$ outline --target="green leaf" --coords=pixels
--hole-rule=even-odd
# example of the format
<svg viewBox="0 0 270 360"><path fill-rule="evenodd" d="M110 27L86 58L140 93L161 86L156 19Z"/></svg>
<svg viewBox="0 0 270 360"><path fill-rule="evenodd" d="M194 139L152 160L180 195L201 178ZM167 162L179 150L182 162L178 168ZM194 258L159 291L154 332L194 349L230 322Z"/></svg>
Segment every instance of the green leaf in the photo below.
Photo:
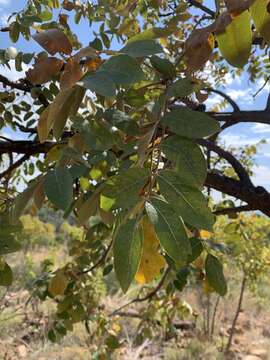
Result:
<svg viewBox="0 0 270 360"><path fill-rule="evenodd" d="M21 222L17 222L19 223L14 225L10 222L10 217L8 213L5 212L0 215L0 255L4 255L10 253L15 252L21 249L21 245L17 240L17 233L21 232L23 227Z"/></svg>
<svg viewBox="0 0 270 360"><path fill-rule="evenodd" d="M250 14L248 10L246 10L239 15L232 18L231 23L226 27L225 31L217 35L217 40L220 52L225 59L233 66L242 68L248 61L251 52L252 40L252 32L251 27Z"/></svg>
<svg viewBox="0 0 270 360"><path fill-rule="evenodd" d="M114 266L117 278L124 293L127 291L131 283L132 282L139 267L140 262L142 253L142 235L137 223L136 220L131 220L118 228L114 241L113 254L114 252Z"/></svg>
<svg viewBox="0 0 270 360"><path fill-rule="evenodd" d="M162 46L155 41L153 40L142 40L140 41L134 41L129 43L125 46L118 52L123 53L124 53L132 57L142 57L149 56L155 54L164 52Z"/></svg>
<svg viewBox="0 0 270 360"><path fill-rule="evenodd" d="M183 265L183 263L186 263L188 256L191 252L190 244L182 221L173 208L168 204L165 201L155 198L151 199L151 203L146 203L146 209L148 216L150 220L153 224L158 238L162 247L169 256L174 260L177 265Z"/></svg>
<svg viewBox="0 0 270 360"><path fill-rule="evenodd" d="M20 26L18 22L16 21L15 21L11 23L9 27L10 31L9 29L9 36L12 42L16 43L18 41L20 34Z"/></svg>
<svg viewBox="0 0 270 360"><path fill-rule="evenodd" d="M169 60L161 58L155 55L150 58L151 65L155 68L153 69L157 70L165 79L173 79L176 75L176 71L174 66Z"/></svg>
<svg viewBox="0 0 270 360"><path fill-rule="evenodd" d="M6 286L6 287L11 285L13 281L13 275L12 270L8 264L6 262L4 265L0 267L0 286Z"/></svg>
<svg viewBox="0 0 270 360"><path fill-rule="evenodd" d="M270 14L267 8L267 6L269 2L268 0L255 0L249 9L256 28L258 32L259 32L266 42L270 43Z"/></svg>
<svg viewBox="0 0 270 360"><path fill-rule="evenodd" d="M127 55L116 55L118 56L113 56L101 66L99 71L104 72L108 75L105 75L117 85L128 85L144 80L145 76L139 65L135 59Z"/></svg>
<svg viewBox="0 0 270 360"><path fill-rule="evenodd" d="M168 29L154 27L149 29L148 29L132 37L128 40L128 43L130 43L145 40L151 40L169 36L173 31L172 31Z"/></svg>
<svg viewBox="0 0 270 360"><path fill-rule="evenodd" d="M180 108L167 113L162 119L162 123L170 128L170 130L178 135L189 138L194 139L201 138L212 135L218 132L220 128L218 122L203 112L195 111L185 108Z"/></svg>
<svg viewBox="0 0 270 360"><path fill-rule="evenodd" d="M200 187L203 185L206 178L207 172L207 167L205 158L199 146L192 141L175 135L167 138L162 144L162 150L171 162L175 164L177 173L184 183L191 186Z"/></svg>
<svg viewBox="0 0 270 360"><path fill-rule="evenodd" d="M227 291L227 286L225 278L223 272L223 267L219 260L214 256L210 254L208 254L206 259L205 264L206 277L208 281L210 286L220 295L222 296L226 295Z"/></svg>
<svg viewBox="0 0 270 360"><path fill-rule="evenodd" d="M102 194L107 197L115 199L114 208L119 207L125 209L136 205L140 198L140 192L145 185L149 177L149 173L147 169L143 168L130 168L123 173L114 176L109 179L102 190Z"/></svg>
<svg viewBox="0 0 270 360"><path fill-rule="evenodd" d="M185 78L184 78L176 81L169 86L166 94L168 98L175 97L185 97L190 95L195 89L195 84L190 81L189 79Z"/></svg>
<svg viewBox="0 0 270 360"><path fill-rule="evenodd" d="M46 174L44 181L44 189L45 193L48 198L54 205L63 210L67 210L71 204L73 199L73 181L70 173L67 168L58 167L52 170Z"/></svg>
<svg viewBox="0 0 270 360"><path fill-rule="evenodd" d="M82 84L85 88L97 93L99 95L106 97L111 97L115 95L116 93L116 88L115 84L112 79L108 77L107 72L101 71L99 71L95 73L90 73L88 74L81 80Z"/></svg>
<svg viewBox="0 0 270 360"><path fill-rule="evenodd" d="M203 250L203 248L202 241L198 238L193 237L193 238L190 239L191 249L192 249L192 253L189 257L188 259L188 263L190 263L196 260L201 254Z"/></svg>
<svg viewBox="0 0 270 360"><path fill-rule="evenodd" d="M115 126L119 129L123 131L127 134L135 136L139 134L139 127L137 123L133 120L125 113L119 110L115 109L110 109L105 111L104 116L104 117L110 124Z"/></svg>
<svg viewBox="0 0 270 360"><path fill-rule="evenodd" d="M185 222L197 228L211 230L214 223L214 217L211 212L203 195L199 190L193 187L183 184L182 180L176 172L169 170L161 171L157 178L160 187L161 193L165 198L170 205L178 212L178 215L182 217Z"/></svg>

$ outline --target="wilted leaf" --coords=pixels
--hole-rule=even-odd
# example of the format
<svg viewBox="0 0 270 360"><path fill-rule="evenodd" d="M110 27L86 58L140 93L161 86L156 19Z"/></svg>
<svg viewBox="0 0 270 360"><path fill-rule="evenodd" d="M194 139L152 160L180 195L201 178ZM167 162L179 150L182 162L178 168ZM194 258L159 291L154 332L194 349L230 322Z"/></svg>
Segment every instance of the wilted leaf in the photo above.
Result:
<svg viewBox="0 0 270 360"><path fill-rule="evenodd" d="M139 268L136 274L135 278L137 282L143 284L151 282L154 278L160 274L160 270L166 265L166 263L163 256L159 254L159 241L155 232L153 225L149 221L148 217L145 215L141 221L141 225L143 234L143 248L142 255Z"/></svg>
<svg viewBox="0 0 270 360"><path fill-rule="evenodd" d="M33 84L42 84L47 82L51 80L53 76L57 74L61 69L63 65L63 61L54 57L39 57L35 63L32 69L29 69L26 73L26 78Z"/></svg>
<svg viewBox="0 0 270 360"><path fill-rule="evenodd" d="M162 247L169 256L174 260L177 265L182 265L187 261L187 257L191 252L190 244L182 221L178 215L172 207L167 203L163 200L154 198L151 202L146 204L146 209L148 216L150 220L153 224L159 240Z"/></svg>
<svg viewBox="0 0 270 360"><path fill-rule="evenodd" d="M116 234L114 241L113 254L114 252L114 267L116 274L117 278L124 293L127 291L130 285L134 278L139 266L141 258L142 252L142 235L139 227L136 220L131 220L126 223L118 228Z"/></svg>
<svg viewBox="0 0 270 360"><path fill-rule="evenodd" d="M12 211L12 222L15 223L17 222L19 218L22 214L24 210L27 206L34 194L34 192L38 185L41 180L37 181L34 181L21 193L16 197L13 210Z"/></svg>
<svg viewBox="0 0 270 360"><path fill-rule="evenodd" d="M226 295L227 291L227 286L225 278L223 272L223 267L219 260L214 256L208 253L205 264L206 277L208 281L210 286L220 295L222 296Z"/></svg>
<svg viewBox="0 0 270 360"><path fill-rule="evenodd" d="M72 52L72 46L68 38L67 37L61 30L57 29L50 29L34 34L33 37L35 41L49 53L52 55L54 55L58 52L68 55Z"/></svg>
<svg viewBox="0 0 270 360"><path fill-rule="evenodd" d="M203 29L197 29L192 33L190 37L186 42L185 50L185 54L187 66L189 71L196 71L201 69L210 58L213 51L215 42L213 34L207 28Z"/></svg>
<svg viewBox="0 0 270 360"><path fill-rule="evenodd" d="M61 167L58 167L53 170L49 171L45 177L44 182L44 189L45 193L48 198L54 205L63 210L67 210L71 204L73 199L73 180L69 171L65 168Z"/></svg>
<svg viewBox="0 0 270 360"><path fill-rule="evenodd" d="M57 271L53 278L50 281L48 286L48 290L49 292L53 297L58 296L63 296L67 287L68 283L68 280L63 271L59 270L60 271Z"/></svg>
<svg viewBox="0 0 270 360"><path fill-rule="evenodd" d="M252 40L252 34L250 18L250 13L246 10L239 15L232 18L231 23L226 27L224 32L218 34L217 38L219 49L223 57L233 66L239 67L243 67L248 61L251 52Z"/></svg>
<svg viewBox="0 0 270 360"><path fill-rule="evenodd" d="M85 71L78 61L76 61L72 58L70 58L66 64L63 72L60 79L60 86L62 90L68 89L69 88L73 86L82 78L85 73Z"/></svg>
<svg viewBox="0 0 270 360"><path fill-rule="evenodd" d="M165 114L161 120L164 125L169 127L175 134L192 139L196 139L201 138L212 135L218 132L220 128L218 122L214 119L208 115L202 112L197 111L193 111L187 108L180 108Z"/></svg>
<svg viewBox="0 0 270 360"><path fill-rule="evenodd" d="M74 116L76 114L85 94L85 90L79 86L75 86L73 87L62 91L55 97L54 101L50 104L48 117L46 122L49 124L53 124L53 134L57 139L61 136L67 120L69 116Z"/></svg>
<svg viewBox="0 0 270 360"><path fill-rule="evenodd" d="M48 106L41 114L39 119L38 122L37 129L39 140L42 143L46 141L51 130L54 122L55 118L51 116L49 119L49 113L50 107Z"/></svg>
<svg viewBox="0 0 270 360"><path fill-rule="evenodd" d="M96 191L81 205L78 208L78 223L79 225L83 225L85 222L89 220L90 216L91 216L95 215L99 204L100 191Z"/></svg>

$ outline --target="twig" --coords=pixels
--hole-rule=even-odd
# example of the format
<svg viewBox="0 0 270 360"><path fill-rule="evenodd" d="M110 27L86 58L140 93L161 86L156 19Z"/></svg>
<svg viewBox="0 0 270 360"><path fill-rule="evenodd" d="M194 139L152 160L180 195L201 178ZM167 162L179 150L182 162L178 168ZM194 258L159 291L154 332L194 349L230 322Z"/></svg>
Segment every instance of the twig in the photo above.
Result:
<svg viewBox="0 0 270 360"><path fill-rule="evenodd" d="M117 314L122 310L132 304L142 302L149 300L151 300L158 292L162 287L170 271L170 270L169 266L165 271L160 281L157 286L153 290L143 297L138 297L134 299L123 305L109 314L109 317L111 317Z"/></svg>
<svg viewBox="0 0 270 360"><path fill-rule="evenodd" d="M237 112L241 111L240 110L239 106L236 103L232 98L223 92L222 91L210 88L205 88L201 90L203 90L217 94L221 96L232 106L234 111Z"/></svg>
<svg viewBox="0 0 270 360"><path fill-rule="evenodd" d="M246 276L244 272L243 274L243 278L242 280L240 294L238 303L235 315L233 321L227 346L225 352L228 353L232 344L232 342L235 331L236 324L240 313L243 300L244 293L246 284Z"/></svg>
<svg viewBox="0 0 270 360"><path fill-rule="evenodd" d="M245 206L233 207L221 209L219 209L213 212L217 216L224 215L228 215L243 212L255 210L252 206L248 205L243 205Z"/></svg>
<svg viewBox="0 0 270 360"><path fill-rule="evenodd" d="M8 175L10 175L13 170L14 170L24 163L24 161L28 160L29 159L31 155L25 154L27 155L22 156L21 158L11 165L10 164L9 168L1 173L0 174L0 179L7 176Z"/></svg>
<svg viewBox="0 0 270 360"><path fill-rule="evenodd" d="M188 1L190 5L196 7L211 16L211 18L214 18L216 14L214 11L205 6L200 2L195 0L190 0Z"/></svg>
<svg viewBox="0 0 270 360"><path fill-rule="evenodd" d="M77 275L80 275L85 274L91 272L104 263L106 259L109 252L110 252L113 242L113 240L112 240L107 248L104 252L103 254L97 262L91 267L82 271Z"/></svg>

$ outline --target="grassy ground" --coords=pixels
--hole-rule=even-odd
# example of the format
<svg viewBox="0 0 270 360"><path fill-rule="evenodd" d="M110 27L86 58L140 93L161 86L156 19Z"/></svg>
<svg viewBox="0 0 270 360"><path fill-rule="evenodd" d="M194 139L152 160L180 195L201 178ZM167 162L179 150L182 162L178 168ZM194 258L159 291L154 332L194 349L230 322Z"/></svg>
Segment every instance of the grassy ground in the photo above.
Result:
<svg viewBox="0 0 270 360"><path fill-rule="evenodd" d="M209 337L204 330L207 326L207 318L211 329L213 311L216 301L216 296L212 294L210 299L203 298L201 290L195 286L177 295L177 302L185 300L193 308L192 312L175 314L172 323L177 325L186 323L189 329L164 328L162 322L157 326L153 327L151 336L146 336L138 342L138 329L141 323L140 314L144 314L145 304L135 304L125 309L125 313L115 318L119 333L121 346L111 355L111 359L128 360L145 359L188 360L203 359L207 360L230 359L244 359L249 360L270 359L270 314L269 310L270 300L270 288L268 283L260 283L256 291L256 296L248 290L245 295L244 301L237 325L236 332L230 353L226 357L222 352L227 343L233 318L237 304L241 278L239 274L230 283L230 292L224 300L220 300L217 310L213 337ZM35 275L42 260L47 257L65 262L66 255L62 246L48 252L45 248L37 248L29 257L25 254L15 255L9 259L9 263L15 267L16 280L13 286L6 292L2 291L0 295L0 359L10 360L17 359L45 360L70 359L74 360L87 359L95 359L95 354L99 347L94 337L86 331L83 324L77 324L73 332L68 334L59 344L53 344L47 340L47 334L55 304L51 301L43 303L30 298L31 289L27 287ZM111 279L109 294L100 301L106 315L125 303L131 295L124 297L119 293L111 291L115 287ZM207 308L211 310L207 317Z"/></svg>

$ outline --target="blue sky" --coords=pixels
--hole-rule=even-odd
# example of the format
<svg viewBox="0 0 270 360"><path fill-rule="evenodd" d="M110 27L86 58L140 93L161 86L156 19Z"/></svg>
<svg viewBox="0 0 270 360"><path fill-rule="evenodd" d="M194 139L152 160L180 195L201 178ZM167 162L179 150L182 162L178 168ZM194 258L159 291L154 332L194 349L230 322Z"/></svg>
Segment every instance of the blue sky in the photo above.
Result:
<svg viewBox="0 0 270 360"><path fill-rule="evenodd" d="M261 93L254 99L253 94L261 87L263 80L254 84L249 83L247 76L245 74L240 77L233 79L229 72L226 77L226 83L220 88L224 91L236 101L242 110L257 109L264 109L267 97L270 90L270 86L268 84ZM224 132L223 137L226 144L235 146L255 144L261 140L270 138L270 126L261 124L238 125ZM255 175L253 179L255 184L264 186L270 190L270 143L260 147L258 155L256 159L259 166L255 169ZM8 15L14 11L18 11L24 7L26 0L0 0L0 26L5 26ZM78 27L76 24L76 32L81 42L85 44L92 40L92 32L86 23L82 22ZM41 51L40 47L33 41L27 42L21 37L16 46L20 50L30 52ZM23 77L23 74L17 73L14 69L10 72L0 67L1 73L13 80ZM0 33L1 43L1 48L6 48L10 46L14 46L9 39L8 33ZM213 96L207 100L208 109L221 100L221 97ZM208 0L203 3L214 9L215 0ZM211 68L208 68L207 79L211 79ZM8 135L16 136L14 133ZM231 110L229 107L224 110Z"/></svg>

